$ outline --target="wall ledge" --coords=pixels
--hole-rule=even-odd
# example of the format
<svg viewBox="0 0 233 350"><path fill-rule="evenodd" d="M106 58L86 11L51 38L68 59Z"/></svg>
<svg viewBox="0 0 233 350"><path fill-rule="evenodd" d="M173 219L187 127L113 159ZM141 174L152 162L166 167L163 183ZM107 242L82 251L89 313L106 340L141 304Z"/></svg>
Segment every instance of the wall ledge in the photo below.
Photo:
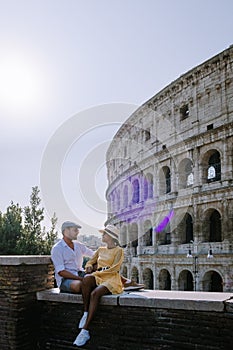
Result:
<svg viewBox="0 0 233 350"><path fill-rule="evenodd" d="M204 311L224 312L226 303L227 302L233 300L233 293L192 292L180 291L145 290L135 292L123 292L122 294L105 296L101 298L101 305L109 305L139 307L170 309ZM42 301L48 301L68 303L76 303L81 304L83 303L81 295L68 293L60 293L59 288L54 288L47 290L37 292L37 300Z"/></svg>
<svg viewBox="0 0 233 350"><path fill-rule="evenodd" d="M42 265L52 263L50 255L24 255L26 256L20 255L9 255L3 256L4 255L0 256L0 265L10 266L23 265Z"/></svg>

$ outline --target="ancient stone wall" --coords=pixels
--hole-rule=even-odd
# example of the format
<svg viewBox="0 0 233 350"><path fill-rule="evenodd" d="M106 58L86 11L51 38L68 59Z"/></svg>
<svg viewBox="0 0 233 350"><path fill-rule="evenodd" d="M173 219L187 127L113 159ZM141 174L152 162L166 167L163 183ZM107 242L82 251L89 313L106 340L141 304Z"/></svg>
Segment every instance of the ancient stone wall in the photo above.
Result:
<svg viewBox="0 0 233 350"><path fill-rule="evenodd" d="M181 76L146 102L130 116L115 135L107 153L109 184L106 194L108 202L108 218L106 222L117 225L121 232L121 242L125 248L125 257L124 274L146 284L146 288L169 288L176 290L233 291L232 263L233 253L233 99L233 48L232 46ZM190 249L196 261L185 258ZM215 258L207 259L211 250Z"/></svg>
<svg viewBox="0 0 233 350"><path fill-rule="evenodd" d="M232 348L233 309L232 303L233 293L178 292L155 290L145 290L138 292L126 292L120 295L103 296L90 330L91 340L82 349L111 350L117 350L121 348L129 350L163 350L161 349L227 350ZM25 350L74 349L73 342L79 332L78 324L83 312L82 296L66 293L60 293L58 288L52 288L54 282L53 269L50 257L32 256L13 257L0 257L0 350Z"/></svg>
<svg viewBox="0 0 233 350"><path fill-rule="evenodd" d="M42 290L54 287L53 267L49 257L27 256L0 256L0 350L34 350L37 346L37 340L39 316L39 311L36 299L36 292Z"/></svg>
<svg viewBox="0 0 233 350"><path fill-rule="evenodd" d="M135 350L160 350L164 349L175 350L205 350L231 350L231 345L233 321L231 294L219 293L198 293L155 291L148 291L125 293L119 296L104 296L99 307L90 329L91 339L82 349L116 350L120 349ZM82 299L80 295L60 294L56 289L51 291L37 293L42 312L39 344L42 349L70 349L74 349L72 344L79 331L77 326L82 314Z"/></svg>

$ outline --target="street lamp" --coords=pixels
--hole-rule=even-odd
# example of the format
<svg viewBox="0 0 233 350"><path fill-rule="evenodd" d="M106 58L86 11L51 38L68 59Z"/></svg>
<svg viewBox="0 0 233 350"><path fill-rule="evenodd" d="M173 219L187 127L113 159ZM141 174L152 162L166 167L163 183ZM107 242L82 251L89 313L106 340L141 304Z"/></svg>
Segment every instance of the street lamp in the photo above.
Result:
<svg viewBox="0 0 233 350"><path fill-rule="evenodd" d="M194 270L193 269L194 277L194 291L198 290L197 289L197 284L198 272L198 251L197 253L198 244L201 243L200 241L196 243L195 242L191 240L190 243L194 245L194 253L196 254L192 255L192 252L191 247L189 244L189 249L187 254L187 258L193 258ZM213 258L213 255L211 246L210 246L208 251L207 258L209 259Z"/></svg>

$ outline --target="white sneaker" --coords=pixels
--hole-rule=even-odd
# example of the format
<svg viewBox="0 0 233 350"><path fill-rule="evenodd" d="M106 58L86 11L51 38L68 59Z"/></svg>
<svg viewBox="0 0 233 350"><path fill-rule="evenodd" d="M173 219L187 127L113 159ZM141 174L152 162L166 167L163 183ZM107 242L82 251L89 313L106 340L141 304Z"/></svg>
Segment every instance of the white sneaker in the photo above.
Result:
<svg viewBox="0 0 233 350"><path fill-rule="evenodd" d="M80 333L78 335L73 343L74 345L78 346L82 346L86 344L86 343L90 338L89 331L84 329L82 329Z"/></svg>
<svg viewBox="0 0 233 350"><path fill-rule="evenodd" d="M88 314L89 313L85 312L84 313L81 319L80 318L79 326L77 327L82 328L83 328L86 322Z"/></svg>

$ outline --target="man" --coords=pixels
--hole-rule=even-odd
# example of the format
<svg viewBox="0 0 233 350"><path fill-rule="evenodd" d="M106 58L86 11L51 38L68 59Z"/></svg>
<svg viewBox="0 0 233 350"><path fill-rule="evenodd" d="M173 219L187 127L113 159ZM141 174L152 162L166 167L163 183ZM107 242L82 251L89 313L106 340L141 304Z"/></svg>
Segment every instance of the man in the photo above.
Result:
<svg viewBox="0 0 233 350"><path fill-rule="evenodd" d="M51 258L53 262L55 269L55 278L58 286L61 292L81 293L81 282L83 277L81 277L84 270L82 266L84 256L91 257L93 256L94 252L83 244L76 241L81 226L75 223L67 221L62 224L62 229L61 227L63 238L59 242L54 245L51 251Z"/></svg>
<svg viewBox="0 0 233 350"><path fill-rule="evenodd" d="M65 221L62 225L61 229L63 237L61 240L54 245L51 251L51 258L53 262L55 270L55 277L57 285L60 289L61 292L81 293L81 285L84 273L84 270L82 266L83 261L83 257L91 257L94 255L94 251L88 248L83 244L76 241L79 233L80 225L70 221ZM121 276L125 291L142 289L144 286Z"/></svg>

